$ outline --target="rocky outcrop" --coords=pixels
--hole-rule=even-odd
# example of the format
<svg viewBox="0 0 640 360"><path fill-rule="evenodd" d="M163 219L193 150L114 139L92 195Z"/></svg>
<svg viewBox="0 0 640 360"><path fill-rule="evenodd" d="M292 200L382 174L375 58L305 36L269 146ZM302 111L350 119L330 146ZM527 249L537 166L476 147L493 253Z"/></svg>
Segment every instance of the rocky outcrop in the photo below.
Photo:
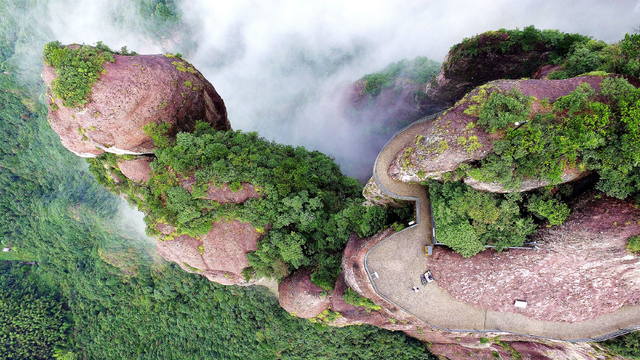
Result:
<svg viewBox="0 0 640 360"><path fill-rule="evenodd" d="M241 188L234 191L231 189L229 184L224 184L219 187L212 183L208 183L205 195L203 199L216 201L221 204L232 203L241 204L251 198L259 198L265 195L260 193L252 183L241 183ZM181 186L191 193L193 185L196 183L196 178L192 176L181 180Z"/></svg>
<svg viewBox="0 0 640 360"><path fill-rule="evenodd" d="M225 285L231 285L247 283L242 272L249 264L246 253L257 250L257 243L262 234L249 224L235 220L229 221L223 220L213 224L212 230L199 238L183 235L171 240L165 240L157 243L158 251L166 260L176 262L183 270L205 276L210 280ZM158 224L156 228L164 233L171 234L175 229L165 224Z"/></svg>
<svg viewBox="0 0 640 360"><path fill-rule="evenodd" d="M611 355L596 343L571 343L558 341L540 340L503 333L475 333L447 332L434 328L403 311L379 296L372 287L364 267L364 259L369 250L395 232L386 230L369 238L351 237L344 252L342 263L344 282L361 295L370 299L383 308L379 311L372 311L368 316L361 314L351 314L348 308L342 308L332 302L332 310L339 311L343 318L337 320L343 323L357 321L395 331L403 331L408 335L426 342L430 350L434 355L452 360L481 359L551 359L555 360L576 359L584 360L601 359L615 359L620 360L624 358ZM451 270L452 275L459 274L459 270ZM340 278L335 290L340 289Z"/></svg>
<svg viewBox="0 0 640 360"><path fill-rule="evenodd" d="M500 132L489 134L475 124L477 117L463 113L474 104L473 98L481 92L487 94L499 90L506 92L517 88L522 94L536 98L531 105L531 117L540 112L549 111L539 103L539 99L547 98L551 104L562 96L566 96L582 83L588 83L594 90L599 91L599 85L603 78L598 76L583 76L564 80L502 80L494 81L475 89L434 121L421 124L421 132L412 143L406 145L396 156L389 169L389 175L396 180L406 182L420 182L429 178L442 179L442 174L455 170L463 164L483 159L493 152L493 142L504 135ZM580 174L574 174L576 169L567 169L563 176L569 179L579 178ZM483 184L470 180L470 185L479 188L491 188L491 184ZM542 186L543 182L531 181L525 185L531 189Z"/></svg>
<svg viewBox="0 0 640 360"><path fill-rule="evenodd" d="M393 198L384 192L382 190L372 177L364 187L363 192L363 196L368 200L363 204L366 206L380 206L384 207L388 206L393 207L399 207L402 201Z"/></svg>
<svg viewBox="0 0 640 360"><path fill-rule="evenodd" d="M118 162L117 165L121 173L129 179L133 181L138 183L145 184L150 180L152 170L150 164L153 162L154 158L153 156L140 156L132 160L123 160Z"/></svg>
<svg viewBox="0 0 640 360"><path fill-rule="evenodd" d="M434 113L443 109L444 104L435 102L428 98L424 92L426 84L419 84L404 78L395 79L393 84L381 90L379 94L374 95L365 91L365 81L361 79L349 85L344 94L340 104L342 114L351 122L358 123L375 124L379 126L389 126L394 127L414 121L428 114Z"/></svg>
<svg viewBox="0 0 640 360"><path fill-rule="evenodd" d="M525 50L521 44L512 44L509 34L504 30L485 32L454 46L445 58L440 72L434 80L430 82L425 91L427 95L432 101L451 105L475 87L497 79L515 79L532 77L542 65L550 63L549 54L553 49L553 44L540 42Z"/></svg>
<svg viewBox="0 0 640 360"><path fill-rule="evenodd" d="M329 297L324 289L311 282L311 277L312 271L308 269L303 269L295 272L284 279L279 285L279 301L281 306L290 313L298 317L305 318L315 318L323 312L328 309L331 304Z"/></svg>
<svg viewBox="0 0 640 360"><path fill-rule="evenodd" d="M497 193L501 193L524 192L544 187L550 184L549 180L541 179L523 178L518 189L506 188L503 184L496 182L482 182L475 179L470 176L466 176L463 180L469 186L477 190ZM583 178L591 174L591 171L583 171L573 168L566 168L560 176L560 183L566 183Z"/></svg>
<svg viewBox="0 0 640 360"><path fill-rule="evenodd" d="M626 244L629 237L640 233L640 210L635 208L632 203L589 192L574 201L572 213L562 225L551 227L542 226L532 239L537 242L538 250L522 250L514 249L499 253L492 251L482 252L470 258L464 258L445 247L437 247L429 263L429 267L441 287L458 300L481 308L504 312L516 312L537 320L576 322L592 319L600 315L614 312L623 306L640 304L640 257L627 251ZM515 299L528 301L526 309L517 309L512 305Z"/></svg>
<svg viewBox="0 0 640 360"><path fill-rule="evenodd" d="M361 79L349 85L342 96L340 106L343 116L353 122L372 124L396 128L425 116L441 111L451 106L474 88L493 80L526 78L545 79L548 74L563 67L551 64L549 55L556 50L554 44L540 40L525 49L522 44L514 43L505 30L485 32L453 46L445 58L438 74L431 79L420 82L401 77L394 79L393 84L386 86L376 94L365 92L366 81Z"/></svg>
<svg viewBox="0 0 640 360"><path fill-rule="evenodd" d="M130 56L114 55L115 62L105 62L103 73L93 87L85 106L74 108L64 107L61 99L54 98L50 89L51 82L58 77L53 67L45 65L42 72L43 79L48 87L49 122L54 131L60 136L63 145L78 156L87 157L94 157L106 152L137 155L153 153L153 139L142 130L145 125L166 123L170 125L167 135L172 138L180 131L190 132L194 129L197 119L210 123L218 130L229 130L230 126L223 101L214 88L201 74L183 59L161 55L140 55Z"/></svg>

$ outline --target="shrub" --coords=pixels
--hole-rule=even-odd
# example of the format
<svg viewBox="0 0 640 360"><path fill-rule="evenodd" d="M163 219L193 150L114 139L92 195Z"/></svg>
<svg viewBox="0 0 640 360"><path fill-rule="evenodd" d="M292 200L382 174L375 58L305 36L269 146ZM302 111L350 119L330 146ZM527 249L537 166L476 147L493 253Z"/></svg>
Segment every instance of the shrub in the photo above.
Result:
<svg viewBox="0 0 640 360"><path fill-rule="evenodd" d="M44 48L43 59L45 64L54 67L57 77L51 84L51 89L54 96L61 99L65 107L81 106L85 104L93 86L100 77L100 74L103 70L103 63L106 61L114 62L115 60L110 52L101 50L104 46L94 47L83 45L76 45L73 49L67 46L64 46L58 41L47 43Z"/></svg>
<svg viewBox="0 0 640 360"><path fill-rule="evenodd" d="M492 92L488 99L481 109L478 116L478 123L490 132L495 132L499 129L505 128L510 124L517 122L522 122L526 121L529 114L529 107L532 98L525 96L517 89L514 89L504 94L499 91Z"/></svg>
<svg viewBox="0 0 640 360"><path fill-rule="evenodd" d="M587 106L590 98L594 95L594 91L588 83L584 83L579 85L576 89L569 94L558 99L554 104L554 110L559 111L568 110L568 115L573 115L579 112L584 110Z"/></svg>
<svg viewBox="0 0 640 360"><path fill-rule="evenodd" d="M561 225L570 213L569 207L564 203L559 202L557 199L545 199L541 196L533 195L529 200L527 207L532 212L541 218L545 218L549 220L550 225Z"/></svg>
<svg viewBox="0 0 640 360"><path fill-rule="evenodd" d="M163 122L159 124L153 123L149 123L142 127L144 133L151 137L154 142L154 145L159 148L169 147L169 138L166 136L171 126L169 123Z"/></svg>
<svg viewBox="0 0 640 360"><path fill-rule="evenodd" d="M622 356L627 357L634 359L640 359L640 332L636 331L629 334L606 341L604 345L615 353Z"/></svg>
<svg viewBox="0 0 640 360"><path fill-rule="evenodd" d="M640 253L640 236L638 235L634 235L636 236L632 236L627 239L627 249L632 252L636 253Z"/></svg>
<svg viewBox="0 0 640 360"><path fill-rule="evenodd" d="M522 246L527 236L534 232L536 228L531 218L521 215L520 206L522 199L519 194L498 195L475 190L460 181L444 183L444 184L432 180L428 183L434 212L437 239L465 257L469 257L485 249L484 245L494 245L498 251L511 246Z"/></svg>
<svg viewBox="0 0 640 360"><path fill-rule="evenodd" d="M364 307L367 311L376 310L381 310L381 306L377 305L367 298L363 297L356 292L352 288L347 288L343 295L344 301L352 305Z"/></svg>

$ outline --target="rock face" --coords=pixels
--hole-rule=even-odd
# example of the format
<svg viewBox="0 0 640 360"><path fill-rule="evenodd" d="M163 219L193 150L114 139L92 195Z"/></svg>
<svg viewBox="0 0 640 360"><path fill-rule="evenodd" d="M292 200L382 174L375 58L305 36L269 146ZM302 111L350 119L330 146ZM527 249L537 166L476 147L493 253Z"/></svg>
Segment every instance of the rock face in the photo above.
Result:
<svg viewBox="0 0 640 360"><path fill-rule="evenodd" d="M224 220L213 224L213 229L199 239L184 235L171 240L160 241L157 245L158 251L166 260L176 262L183 270L205 276L210 280L225 285L247 283L241 271L250 265L245 255L249 252L257 250L257 243L261 234L249 224L235 220L228 222ZM158 230L171 233L172 227L162 224Z"/></svg>
<svg viewBox="0 0 640 360"><path fill-rule="evenodd" d="M527 178L523 179L518 189L506 189L503 184L496 182L491 182L491 183L479 181L467 175L463 180L469 186L477 190L498 193L524 192L544 187L550 184L549 180L541 179L535 179ZM591 171L583 171L573 168L569 168L564 170L560 177L561 181L560 183L564 183L583 178L591 174Z"/></svg>
<svg viewBox="0 0 640 360"><path fill-rule="evenodd" d="M390 126L397 129L404 124L408 124L420 118L443 110L451 106L474 88L493 80L526 78L545 79L547 75L561 67L561 65L550 65L549 55L554 49L552 44L540 42L526 50L520 45L510 45L509 34L503 31L489 31L454 46L446 56L439 72L431 81L419 83L403 78L396 79L392 86L385 87L375 96L365 92L365 81L361 79L348 86L341 99L341 111L344 117L353 122ZM478 51L467 51L474 46Z"/></svg>
<svg viewBox="0 0 640 360"><path fill-rule="evenodd" d="M232 203L241 204L251 198L258 198L263 196L257 190L253 184L249 183L241 183L242 188L236 191L232 191L229 184L224 184L218 188L213 183L208 184L206 193L204 199L216 201L221 204ZM192 187L196 181L194 176L181 180L181 186L191 193Z"/></svg>
<svg viewBox="0 0 640 360"><path fill-rule="evenodd" d="M133 160L125 160L121 161L117 164L119 169L122 173L126 177L135 182L146 184L150 179L152 169L150 165L154 158L153 156L140 156Z"/></svg>
<svg viewBox="0 0 640 360"><path fill-rule="evenodd" d="M365 92L365 82L361 79L351 84L346 90L341 101L341 112L346 118L355 123L364 123L395 127L412 122L428 114L434 113L443 109L443 104L434 102L424 94L426 84L417 84L404 78L396 79L392 86L382 89L380 93L375 96Z"/></svg>
<svg viewBox="0 0 640 360"><path fill-rule="evenodd" d="M626 251L626 242L629 237L640 233L640 210L633 207L631 203L605 196L595 198L595 193L587 192L574 203L572 213L562 226L542 227L532 238L538 242L539 250L520 250L514 249L501 253L486 251L466 259L444 247L437 247L429 266L439 285L449 292L456 299L481 308L504 312L516 312L538 320L574 322L592 319L600 315L613 312L625 305L640 305L640 257ZM525 300L529 303L526 309L516 309L513 305L514 299Z"/></svg>
<svg viewBox="0 0 640 360"><path fill-rule="evenodd" d="M412 143L408 144L399 152L389 168L389 175L396 180L406 182L420 182L429 178L442 179L442 174L456 169L462 164L483 159L493 151L493 142L502 136L500 132L489 134L474 124L478 118L463 113L473 102L468 100L483 90L488 94L499 89L506 92L517 88L522 94L540 99L548 98L551 103L555 102L559 97L569 95L579 84L588 83L594 90L599 91L599 85L603 78L596 76L584 76L564 80L499 80L475 89L434 121L420 124L422 134ZM563 176L570 180L583 176L572 169L567 169ZM470 180L469 185L481 189L489 189L495 186ZM533 100L531 116L542 110L539 100ZM532 189L543 186L545 182L530 181L526 186ZM498 192L507 192L503 189L497 189Z"/></svg>
<svg viewBox="0 0 640 360"><path fill-rule="evenodd" d="M367 277L364 266L364 259L368 251L394 232L387 230L368 238L362 239L354 236L350 239L344 252L342 265L344 282L361 295L370 299L383 308L379 311L373 311L367 316L351 314L348 308L341 308L332 304L332 309L340 312L345 317L339 320L343 323L358 321L395 331L403 331L408 335L427 342L430 351L436 356L452 360L481 359L542 359L559 360L574 359L578 360L597 359L603 360L608 359L622 360L624 358L612 355L595 343L572 343L546 340L538 341L532 338L501 333L455 333L441 331L428 325L414 317L402 311L376 294ZM336 292L340 288L341 278L336 286ZM451 272L460 274L459 269ZM514 350L519 356L514 355Z"/></svg>
<svg viewBox="0 0 640 360"><path fill-rule="evenodd" d="M218 130L229 130L230 126L223 100L209 82L187 62L178 58L161 55L144 55L128 56L114 55L115 62L104 62L104 73L93 87L87 103L82 108L68 108L63 106L61 99L54 99L50 90L51 81L56 78L55 68L45 65L41 76L48 87L49 120L52 128L59 135L64 146L78 156L94 157L106 152L118 154L152 154L154 145L151 137L145 134L142 128L149 123L170 123L168 136L174 136L181 131L189 132L193 130L197 119L210 123Z"/></svg>
<svg viewBox="0 0 640 360"><path fill-rule="evenodd" d="M540 43L525 51L521 46L511 46L504 48L500 45L509 43L510 39L509 34L503 31L490 31L479 35L469 41L457 45L446 55L440 72L436 77L427 87L425 93L434 102L450 105L461 98L468 92L475 87L497 79L516 79L530 77L537 72L538 68L550 62L548 56L553 47L548 44ZM477 51L473 52L467 51L472 47L477 47Z"/></svg>
<svg viewBox="0 0 640 360"><path fill-rule="evenodd" d="M325 291L320 287L311 282L311 278L312 270L304 269L296 272L284 279L279 285L279 300L280 304L285 310L294 315L303 318L314 318L330 307L331 302Z"/></svg>
<svg viewBox="0 0 640 360"><path fill-rule="evenodd" d="M401 201L393 198L386 194L382 190L378 185L372 177L367 183L363 191L363 195L367 200L365 203L366 206L378 206L387 207L385 206L398 207L401 203Z"/></svg>

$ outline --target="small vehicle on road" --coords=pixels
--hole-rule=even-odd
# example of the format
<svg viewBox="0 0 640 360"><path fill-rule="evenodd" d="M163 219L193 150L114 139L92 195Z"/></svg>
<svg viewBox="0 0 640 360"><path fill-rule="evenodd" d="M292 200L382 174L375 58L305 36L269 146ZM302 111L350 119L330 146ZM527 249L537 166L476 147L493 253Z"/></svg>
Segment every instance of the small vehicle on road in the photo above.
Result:
<svg viewBox="0 0 640 360"><path fill-rule="evenodd" d="M434 281L434 279L430 271L426 271L425 273L420 275L421 281L421 282L423 285L427 285L429 283Z"/></svg>

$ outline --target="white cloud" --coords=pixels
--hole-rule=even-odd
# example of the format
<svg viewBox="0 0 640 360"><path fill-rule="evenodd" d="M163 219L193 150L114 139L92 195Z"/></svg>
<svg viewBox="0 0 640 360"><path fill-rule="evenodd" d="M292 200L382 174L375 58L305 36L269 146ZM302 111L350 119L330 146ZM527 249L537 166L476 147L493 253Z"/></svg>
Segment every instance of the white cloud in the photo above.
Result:
<svg viewBox="0 0 640 360"><path fill-rule="evenodd" d="M621 1L457 0L383 0L349 1L238 0L234 1L183 0L180 8L195 40L196 48L185 55L214 85L225 101L233 128L258 132L270 139L321 150L335 157L353 175L357 169L370 166L382 140L367 139L360 127L350 125L337 115L336 103L341 87L367 73L379 70L390 62L422 55L441 62L449 47L463 39L488 30L534 25L538 28L551 28L569 32L577 32L610 42L616 41L638 25L637 1ZM132 6L126 1L60 1L52 7L51 28L60 41L92 43L100 39L115 49L125 45L138 52L162 52L173 44L154 44L142 34Z"/></svg>

